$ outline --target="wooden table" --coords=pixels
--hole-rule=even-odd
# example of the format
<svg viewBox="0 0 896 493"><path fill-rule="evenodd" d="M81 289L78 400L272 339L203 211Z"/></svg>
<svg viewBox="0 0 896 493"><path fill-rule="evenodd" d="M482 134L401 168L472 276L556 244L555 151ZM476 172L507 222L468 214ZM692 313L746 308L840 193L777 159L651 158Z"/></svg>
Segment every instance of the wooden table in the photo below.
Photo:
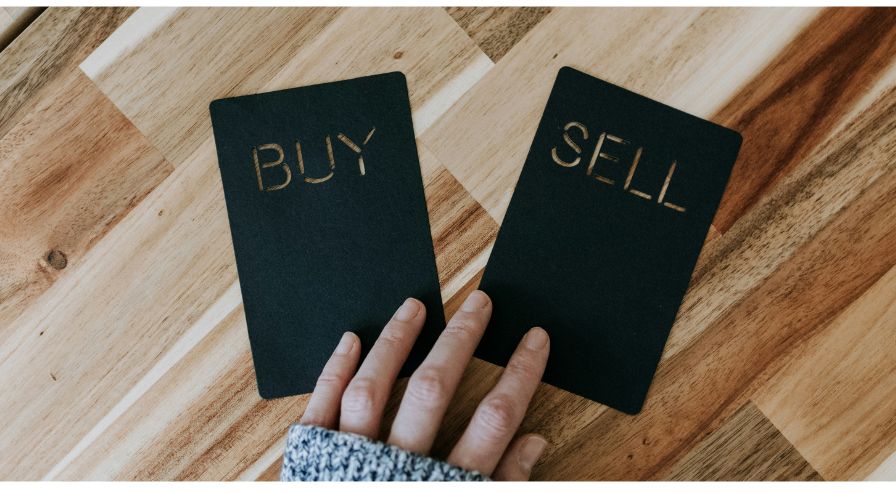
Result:
<svg viewBox="0 0 896 493"><path fill-rule="evenodd" d="M207 106L212 99L395 70L406 73L447 314L478 282L558 68L566 64L744 133L744 145L642 413L631 417L543 384L522 429L544 433L552 444L534 473L538 479L896 479L896 10L744 9L422 9L344 9L283 10L47 9L0 54L0 478L272 479L277 476L285 430L302 412L307 396L263 402L257 394ZM444 454L500 371L484 362L471 363L435 451Z"/></svg>

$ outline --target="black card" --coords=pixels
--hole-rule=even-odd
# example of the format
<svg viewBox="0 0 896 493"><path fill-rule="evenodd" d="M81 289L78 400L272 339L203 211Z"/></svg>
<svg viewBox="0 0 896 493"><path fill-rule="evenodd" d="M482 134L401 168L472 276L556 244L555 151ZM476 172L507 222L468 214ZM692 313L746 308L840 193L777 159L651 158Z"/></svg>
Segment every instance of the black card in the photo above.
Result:
<svg viewBox="0 0 896 493"><path fill-rule="evenodd" d="M526 330L541 325L550 333L552 350L543 381L631 414L640 411L703 243L719 203L742 140L739 133L685 113L565 66L558 74L480 285L494 300L493 317L476 356L503 366Z"/></svg>
<svg viewBox="0 0 896 493"><path fill-rule="evenodd" d="M365 354L389 319L406 298L413 295L427 305L427 321L401 375L419 364L444 326L444 317L406 84L403 73L395 72L350 80L212 101L210 110L259 392L264 399L309 392L344 331L352 330L360 336Z"/></svg>

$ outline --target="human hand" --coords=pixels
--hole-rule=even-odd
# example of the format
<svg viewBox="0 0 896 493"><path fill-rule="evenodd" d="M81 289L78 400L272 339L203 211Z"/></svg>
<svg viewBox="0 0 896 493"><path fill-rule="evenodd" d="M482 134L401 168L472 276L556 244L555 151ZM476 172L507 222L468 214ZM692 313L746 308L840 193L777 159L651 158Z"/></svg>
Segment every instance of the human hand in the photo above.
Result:
<svg viewBox="0 0 896 493"><path fill-rule="evenodd" d="M349 432L377 439L390 390L424 323L425 307L419 300L408 298L387 324L356 373L360 356L360 339L350 331L345 333L321 374L300 423ZM447 458L448 463L484 474L498 480L527 480L535 463L546 447L547 441L539 435L527 434L513 440L544 371L549 351L549 337L542 328L533 328L524 337L513 354L497 384L478 406L467 428ZM473 291L448 323L430 352L410 378L387 442L413 452L428 456L450 401L458 386L465 368L482 336L492 312L492 301L482 291Z"/></svg>

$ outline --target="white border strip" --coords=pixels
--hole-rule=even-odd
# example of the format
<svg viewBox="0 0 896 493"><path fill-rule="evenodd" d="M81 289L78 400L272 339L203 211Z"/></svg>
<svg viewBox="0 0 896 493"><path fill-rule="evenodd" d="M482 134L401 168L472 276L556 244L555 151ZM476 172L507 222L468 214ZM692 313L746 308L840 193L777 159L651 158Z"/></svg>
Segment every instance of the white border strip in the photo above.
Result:
<svg viewBox="0 0 896 493"><path fill-rule="evenodd" d="M79 65L81 69L91 80L96 80L103 71L114 61L136 46L140 41L148 36L169 19L178 9L174 7L141 7L124 22L95 50Z"/></svg>

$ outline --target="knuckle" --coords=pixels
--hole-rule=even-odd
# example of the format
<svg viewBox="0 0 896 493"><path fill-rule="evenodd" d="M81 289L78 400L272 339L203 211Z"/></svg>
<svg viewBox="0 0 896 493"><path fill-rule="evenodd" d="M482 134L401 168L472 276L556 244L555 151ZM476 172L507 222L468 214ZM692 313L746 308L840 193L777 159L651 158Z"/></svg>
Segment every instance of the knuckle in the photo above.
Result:
<svg viewBox="0 0 896 493"><path fill-rule="evenodd" d="M325 417L319 413L311 411L306 411L302 416L300 421L302 424L314 426L323 426L326 422Z"/></svg>
<svg viewBox="0 0 896 493"><path fill-rule="evenodd" d="M374 382L366 378L354 380L350 383L343 396L342 403L343 411L363 413L372 410L374 406L375 396L375 389Z"/></svg>
<svg viewBox="0 0 896 493"><path fill-rule="evenodd" d="M389 344L396 345L402 343L406 336L405 335L401 328L394 325L391 323L384 328L379 337L383 341Z"/></svg>
<svg viewBox="0 0 896 493"><path fill-rule="evenodd" d="M484 426L488 433L495 435L502 435L515 432L516 411L512 399L505 395L498 395L487 398L482 404L478 414L480 423Z"/></svg>
<svg viewBox="0 0 896 493"><path fill-rule="evenodd" d="M434 408L441 404L447 396L447 386L442 376L442 372L434 368L419 368L412 376L408 384L407 391L407 395L417 403L425 406L428 408Z"/></svg>
<svg viewBox="0 0 896 493"><path fill-rule="evenodd" d="M316 384L317 387L322 388L327 387L327 388L341 385L343 379L338 375L334 373L322 373L318 378Z"/></svg>
<svg viewBox="0 0 896 493"><path fill-rule="evenodd" d="M461 336L463 337L476 335L479 330L479 324L469 318L461 317L454 317L449 322L443 331L448 334Z"/></svg>
<svg viewBox="0 0 896 493"><path fill-rule="evenodd" d="M506 367L506 371L527 376L531 376L539 372L539 366L533 358L520 355L516 355L518 356L511 358Z"/></svg>

